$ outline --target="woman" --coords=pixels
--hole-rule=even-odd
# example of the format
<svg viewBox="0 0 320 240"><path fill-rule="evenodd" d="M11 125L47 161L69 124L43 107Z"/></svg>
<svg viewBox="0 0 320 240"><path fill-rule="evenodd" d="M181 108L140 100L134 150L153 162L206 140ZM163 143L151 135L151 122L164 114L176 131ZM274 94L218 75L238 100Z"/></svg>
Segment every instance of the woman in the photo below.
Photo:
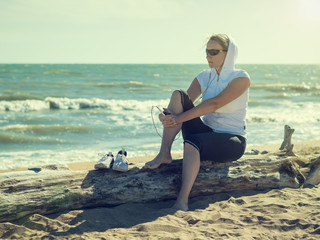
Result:
<svg viewBox="0 0 320 240"><path fill-rule="evenodd" d="M188 198L191 190L200 168L200 160L211 160L217 162L224 162L237 160L242 156L245 150L246 142L246 128L245 119L248 100L248 89L250 85L249 75L245 71L235 69L235 61L237 54L237 48L233 40L225 34L215 34L210 37L206 47L206 56L210 69L202 72L194 79L186 93L180 90L173 91L168 107L164 110L168 113L159 117L164 127L162 142L159 154L152 161L145 163L145 168L154 169L158 167L162 164L169 164L173 161L170 153L172 144L177 133L182 129L182 133L184 141L182 184L181 189L175 203L174 208L181 210L188 210ZM196 106L192 104L202 93L202 102Z"/></svg>

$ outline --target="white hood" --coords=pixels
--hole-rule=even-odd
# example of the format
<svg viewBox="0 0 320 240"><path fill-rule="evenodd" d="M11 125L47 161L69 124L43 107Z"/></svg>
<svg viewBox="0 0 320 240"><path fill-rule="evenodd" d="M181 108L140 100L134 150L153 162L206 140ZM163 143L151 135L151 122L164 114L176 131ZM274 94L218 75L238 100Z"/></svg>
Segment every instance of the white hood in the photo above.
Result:
<svg viewBox="0 0 320 240"><path fill-rule="evenodd" d="M235 63L238 53L238 49L235 43L235 42L232 38L228 36L229 40L229 45L226 57L221 70L219 78L219 81L223 81L230 80L230 77L235 74ZM213 70L215 70L214 68Z"/></svg>
<svg viewBox="0 0 320 240"><path fill-rule="evenodd" d="M235 63L238 53L238 49L234 41L231 37L228 36L229 40L229 45L227 54L221 71L221 74L224 74L225 71L234 71L235 67Z"/></svg>

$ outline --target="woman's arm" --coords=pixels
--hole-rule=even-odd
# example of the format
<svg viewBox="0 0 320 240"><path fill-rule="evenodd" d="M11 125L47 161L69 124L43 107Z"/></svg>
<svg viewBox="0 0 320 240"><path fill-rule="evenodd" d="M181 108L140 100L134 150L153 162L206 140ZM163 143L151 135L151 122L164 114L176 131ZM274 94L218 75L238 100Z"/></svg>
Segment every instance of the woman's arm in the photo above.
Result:
<svg viewBox="0 0 320 240"><path fill-rule="evenodd" d="M200 95L201 93L201 88L199 83L196 77L192 82L187 91L187 92L189 96L193 103Z"/></svg>
<svg viewBox="0 0 320 240"><path fill-rule="evenodd" d="M166 127L170 127L187 121L207 114L213 112L234 100L240 96L249 88L250 84L250 79L245 77L240 77L242 78L237 78L231 81L229 85L218 95L214 98L208 99L197 106L189 110L178 115L167 115L165 120L167 121Z"/></svg>
<svg viewBox="0 0 320 240"><path fill-rule="evenodd" d="M190 85L187 91L187 93L189 96L192 102L193 102L200 96L201 92L201 88L199 83L197 79L198 78L195 78ZM164 123L168 121L163 122L166 120L166 119L164 114L160 113L159 116L159 120L163 123L165 127L171 127L166 125L168 124ZM170 111L166 108L164 108L164 111L168 112Z"/></svg>

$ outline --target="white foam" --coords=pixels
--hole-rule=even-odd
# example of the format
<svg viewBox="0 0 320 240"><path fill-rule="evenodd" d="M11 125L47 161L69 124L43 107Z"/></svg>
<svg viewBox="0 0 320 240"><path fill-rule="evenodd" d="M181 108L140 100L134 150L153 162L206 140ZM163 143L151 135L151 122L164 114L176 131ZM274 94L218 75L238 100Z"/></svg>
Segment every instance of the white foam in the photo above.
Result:
<svg viewBox="0 0 320 240"><path fill-rule="evenodd" d="M161 100L145 100L140 101L136 100L118 100L112 99L108 100L104 99L94 98L89 99L85 98L78 98L74 99L66 98L60 98L48 97L43 100L32 100L10 101L0 101L0 111L26 112L31 111L37 111L47 109L62 109L67 110L92 109L96 108L109 109L118 112L129 110L138 111L150 111L151 105L156 105L167 106L169 99Z"/></svg>
<svg viewBox="0 0 320 240"><path fill-rule="evenodd" d="M38 167L51 164L64 164L80 162L95 162L99 160L101 154L107 153L106 151L100 149L93 150L61 150L57 151L51 150L24 151L0 153L0 170L13 169L19 168ZM154 156L158 153L156 150L152 150L148 150L128 151L128 159L139 156ZM116 149L108 149L108 152L111 151L115 156L120 149ZM174 150L173 153L180 153L181 151Z"/></svg>
<svg viewBox="0 0 320 240"><path fill-rule="evenodd" d="M317 111L317 109L320 109L320 103L310 102L304 102L292 103L292 101L282 101L277 103L279 105L276 107L272 106L268 106L256 108L253 107L248 109L247 119L248 123L260 122L264 123L266 122L289 123L289 122L294 123L319 123L320 117L320 111Z"/></svg>
<svg viewBox="0 0 320 240"><path fill-rule="evenodd" d="M7 111L20 112L37 111L45 109L49 109L49 103L44 101L38 100L23 100L21 101L0 101L0 111Z"/></svg>
<svg viewBox="0 0 320 240"><path fill-rule="evenodd" d="M97 160L98 156L98 151L82 150L57 151L51 150L38 150L36 151L27 151L11 152L7 152L3 154L0 154L0 169L11 169L28 167L37 166L37 167L50 164L64 164L74 162L93 161Z"/></svg>

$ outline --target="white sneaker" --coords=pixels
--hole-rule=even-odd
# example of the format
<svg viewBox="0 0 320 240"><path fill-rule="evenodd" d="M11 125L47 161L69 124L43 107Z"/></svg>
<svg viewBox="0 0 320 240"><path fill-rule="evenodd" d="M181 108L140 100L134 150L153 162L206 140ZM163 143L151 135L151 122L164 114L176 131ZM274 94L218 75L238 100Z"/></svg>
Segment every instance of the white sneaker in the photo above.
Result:
<svg viewBox="0 0 320 240"><path fill-rule="evenodd" d="M113 167L112 169L116 171L127 172L128 170L128 161L126 157L127 156L127 152L123 149L119 151L116 157L116 159L113 165Z"/></svg>
<svg viewBox="0 0 320 240"><path fill-rule="evenodd" d="M114 161L114 157L112 153L110 152L107 154L103 155L103 157L96 163L94 167L95 167L96 170L103 169L107 169L112 168Z"/></svg>

